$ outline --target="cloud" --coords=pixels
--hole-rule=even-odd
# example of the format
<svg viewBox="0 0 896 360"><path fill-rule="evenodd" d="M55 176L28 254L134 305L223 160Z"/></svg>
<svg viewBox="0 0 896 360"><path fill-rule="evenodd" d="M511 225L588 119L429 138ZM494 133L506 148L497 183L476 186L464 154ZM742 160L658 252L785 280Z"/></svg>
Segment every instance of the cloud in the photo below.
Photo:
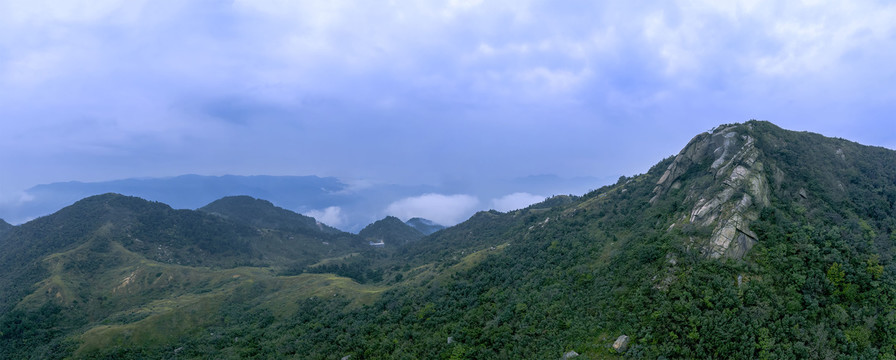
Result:
<svg viewBox="0 0 896 360"><path fill-rule="evenodd" d="M11 206L18 206L35 200L35 196L25 191L21 191L17 192L0 192L0 208Z"/></svg>
<svg viewBox="0 0 896 360"><path fill-rule="evenodd" d="M509 194L497 199L493 199L492 202L493 209L503 212L505 212L524 208L532 204L546 200L544 196L536 195L524 192L517 192L515 193Z"/></svg>
<svg viewBox="0 0 896 360"><path fill-rule="evenodd" d="M47 182L187 174L311 174L392 182L434 183L448 177L475 179L524 176L536 173L604 177L643 172L658 159L676 152L695 134L719 124L758 118L791 127L892 147L896 133L876 130L890 127L896 106L896 45L896 6L886 2L670 1L647 5L625 1L576 2L459 0L447 2L391 1L387 2L246 0L148 1L143 0L0 1L0 119L0 151L17 157L0 158L2 192L9 192Z"/></svg>
<svg viewBox="0 0 896 360"><path fill-rule="evenodd" d="M475 212L479 204L479 200L473 196L463 194L451 195L447 195L431 193L415 197L411 197L392 202L386 209L386 214L398 217L405 220L415 217L420 217L431 220L439 224L451 226L465 220Z"/></svg>
<svg viewBox="0 0 896 360"><path fill-rule="evenodd" d="M312 210L303 214L314 218L318 221L327 225L337 228L341 226L345 223L345 217L342 213L342 209L337 206L331 206L321 210Z"/></svg>

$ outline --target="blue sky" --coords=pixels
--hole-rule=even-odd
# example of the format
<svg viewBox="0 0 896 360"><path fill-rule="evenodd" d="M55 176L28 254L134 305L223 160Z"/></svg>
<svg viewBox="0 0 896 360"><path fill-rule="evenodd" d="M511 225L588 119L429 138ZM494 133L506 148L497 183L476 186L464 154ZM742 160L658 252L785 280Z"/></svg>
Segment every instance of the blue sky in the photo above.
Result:
<svg viewBox="0 0 896 360"><path fill-rule="evenodd" d="M188 174L225 174L316 175L379 183L426 184L489 182L541 174L602 179L642 173L664 157L677 153L691 137L718 124L763 119L792 130L806 130L896 149L896 5L887 2L841 1L599 1L284 1L0 0L0 204L28 200L22 191L36 184L72 180L89 181ZM471 208L496 204L500 199L469 199L469 194L434 194ZM422 195L397 205L417 206Z"/></svg>

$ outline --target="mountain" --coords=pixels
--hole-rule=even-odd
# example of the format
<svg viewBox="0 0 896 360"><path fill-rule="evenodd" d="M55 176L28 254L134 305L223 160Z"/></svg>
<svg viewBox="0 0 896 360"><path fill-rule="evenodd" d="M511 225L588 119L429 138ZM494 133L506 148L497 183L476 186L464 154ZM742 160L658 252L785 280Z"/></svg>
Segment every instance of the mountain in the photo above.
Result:
<svg viewBox="0 0 896 360"><path fill-rule="evenodd" d="M127 179L95 182L65 182L37 185L22 192L20 201L0 203L0 217L14 224L20 224L32 219L50 214L85 197L107 193L117 193L165 203L177 209L195 209L227 196L245 195L270 201L280 207L300 213L322 213L326 211L339 215L326 219L319 219L345 231L356 232L382 216L383 209L400 200L433 193L444 194L467 194L484 199L498 198L517 192L544 194L555 194L585 191L595 185L609 183L604 179L582 178L567 179L551 175L544 175L498 181L494 180L486 184L453 182L437 186L427 185L378 183L361 180L342 180L331 177L305 176L239 176L233 175L217 176L184 175L172 177Z"/></svg>
<svg viewBox="0 0 896 360"><path fill-rule="evenodd" d="M416 217L408 220L405 223L425 235L429 235L437 231L441 230L445 228L445 226L436 223L430 220L422 218Z"/></svg>
<svg viewBox="0 0 896 360"><path fill-rule="evenodd" d="M896 339L892 332L894 282L893 248L896 210L896 152L808 133L786 131L766 122L753 121L743 124L726 125L695 137L678 155L663 160L645 174L627 178L579 197L560 197L511 213L481 212L468 221L408 245L397 253L418 283L386 292L373 310L338 318L336 333L350 329L378 332L345 345L326 348L353 354L373 353L424 358L463 356L474 358L556 358L573 350L591 359L617 356L610 346L622 334L632 341L623 355L635 358L776 358L869 357L890 358ZM305 342L323 333L304 334Z"/></svg>
<svg viewBox="0 0 896 360"><path fill-rule="evenodd" d="M787 131L765 121L723 125L695 137L677 154L636 175L579 196L558 196L512 212L482 211L461 223L412 241L382 248L363 246L320 254L286 253L285 248L304 248L304 242L278 248L279 258L259 243L289 242L283 219L290 217L263 201L247 198L224 199L215 212L175 210L161 204L113 196L89 198L55 214L15 227L2 242L0 285L4 301L0 318L0 357L9 358L353 358L558 358L573 351L583 358L896 358L896 248L896 152L805 132ZM165 256L135 246L128 235L150 244L201 255L197 258ZM400 220L386 218L370 229L400 229ZM218 242L238 250L207 249Z"/></svg>
<svg viewBox="0 0 896 360"><path fill-rule="evenodd" d="M1 237L7 232L13 228L14 226L8 223L2 219L0 219L0 237Z"/></svg>
<svg viewBox="0 0 896 360"><path fill-rule="evenodd" d="M332 177L304 176L237 176L233 175L217 176L183 175L174 177L129 179L96 182L66 182L38 185L24 191L27 201L0 205L0 216L15 223L19 223L52 213L82 198L107 193L119 193L165 203L177 209L195 209L226 196L247 195L272 201L282 207L299 212L307 212L335 207L339 209L344 223L334 224L351 231L358 231L376 218L374 214L396 200L425 193L438 192L435 188L427 186L380 184L353 185Z"/></svg>
<svg viewBox="0 0 896 360"><path fill-rule="evenodd" d="M292 268L302 268L330 257L340 257L369 248L359 237L333 229L315 226L308 232L306 217L274 207L268 202L244 198L223 199L209 206L236 219L232 220L218 213L174 209L164 204L116 194L104 194L83 199L53 214L13 228L0 241L0 269L0 288L3 294L0 303L0 358L53 358L102 344L115 334L131 333L136 322L154 329L161 321L172 329L172 337L203 323L195 314L222 308L232 298L263 284L266 290L254 293L281 292L293 297L298 293L316 294L320 291L341 293L358 287L320 275L276 276L272 274ZM257 211L268 216L263 222L247 214ZM167 338L151 329L146 335L148 339ZM68 337L76 334L81 341L76 344L70 343ZM275 225L276 229L252 226L252 221L262 225ZM237 204L247 207L242 211L232 211ZM33 348L39 338L42 345Z"/></svg>
<svg viewBox="0 0 896 360"><path fill-rule="evenodd" d="M360 236L372 242L377 243L381 242L389 246L405 244L414 241L418 240L425 235L413 227L392 216L388 216L383 219L377 221L367 226L359 232Z"/></svg>
<svg viewBox="0 0 896 360"><path fill-rule="evenodd" d="M251 227L261 234L271 235L278 239L287 239L274 243L269 243L264 246L284 262L291 264L290 274L299 271L304 267L329 256L339 256L366 248L367 244L361 237L328 226L311 217L306 216L275 206L271 202L246 196L232 196L219 199L197 210L199 212L209 214Z"/></svg>
<svg viewBox="0 0 896 360"><path fill-rule="evenodd" d="M242 222L255 227L296 232L316 233L320 235L341 233L341 231L321 223L310 217L274 206L271 202L246 196L229 196L217 200L199 209L199 211L221 216L232 220Z"/></svg>
<svg viewBox="0 0 896 360"><path fill-rule="evenodd" d="M229 268L240 266L270 266L291 264L307 257L318 259L328 255L341 255L364 245L361 240L349 234L344 234L352 244L345 244L341 247L321 243L332 238L311 238L304 234L285 231L266 231L216 215L187 210L175 210L164 204L116 194L106 194L86 198L53 214L13 228L0 244L5 251L0 255L0 264L9 271L0 276L0 283L7 289L27 290L18 284L35 284L41 277L60 269L46 269L48 258L62 254L76 254L83 263L68 263L73 268L96 269L102 267L102 262L95 263L91 254L116 250L147 261L182 266ZM82 296L65 300L74 302ZM0 302L5 307L10 304Z"/></svg>
<svg viewBox="0 0 896 360"><path fill-rule="evenodd" d="M18 218L41 216L51 213L82 198L105 193L120 193L166 203L175 208L193 209L228 195L248 194L269 199L279 199L291 206L293 198L299 197L303 200L301 206L316 208L328 207L333 199L333 194L346 190L347 185L335 178L310 176L216 176L182 175L177 177L128 179L99 182L79 182L75 181L38 185L26 190L29 200L21 202L20 207L3 209L7 218Z"/></svg>
<svg viewBox="0 0 896 360"><path fill-rule="evenodd" d="M27 191L30 195L39 198L58 199L65 196L74 196L78 199L98 193L114 192L121 193L132 193L141 197L164 202L176 208L194 208L230 194L252 194L266 198L288 199L297 195L301 196L303 204L322 207L329 203L330 194L345 190L348 186L335 178L311 176L236 176L232 175L218 176L183 175L169 178L128 179L89 183L75 181L34 186Z"/></svg>

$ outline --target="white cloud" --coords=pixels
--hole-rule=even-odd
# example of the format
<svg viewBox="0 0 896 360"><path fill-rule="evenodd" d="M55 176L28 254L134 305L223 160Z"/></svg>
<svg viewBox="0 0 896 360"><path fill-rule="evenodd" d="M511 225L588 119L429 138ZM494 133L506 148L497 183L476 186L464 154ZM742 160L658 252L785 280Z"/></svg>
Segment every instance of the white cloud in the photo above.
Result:
<svg viewBox="0 0 896 360"><path fill-rule="evenodd" d="M544 196L536 195L524 192L517 192L515 193L509 194L497 199L493 199L492 202L493 209L503 212L505 212L524 208L532 204L546 200Z"/></svg>
<svg viewBox="0 0 896 360"><path fill-rule="evenodd" d="M456 13L470 11L481 5L483 1L481 0L451 0L449 4L448 3L448 8L443 10L443 16L450 19L454 17Z"/></svg>
<svg viewBox="0 0 896 360"><path fill-rule="evenodd" d="M896 24L892 20L896 14L896 9L892 6L872 8L861 2L825 3L796 7L786 7L777 21L770 22L766 35L778 45L776 51L767 52L757 60L757 72L779 76L785 76L809 74L813 76L825 72L842 70L850 68L850 54L872 53L876 55L887 54L892 55L892 50L876 48L874 44L888 43L896 31ZM825 21L817 21L821 17Z"/></svg>
<svg viewBox="0 0 896 360"><path fill-rule="evenodd" d="M14 24L31 23L45 24L50 23L82 23L95 22L108 16L130 1L112 0L89 0L67 1L35 0L29 1L18 1L5 2L0 8L4 10L0 16L6 21Z"/></svg>
<svg viewBox="0 0 896 360"><path fill-rule="evenodd" d="M0 192L0 206L19 206L23 204L34 200L36 198L27 192L23 191L18 192Z"/></svg>
<svg viewBox="0 0 896 360"><path fill-rule="evenodd" d="M314 218L318 221L327 225L334 227L338 227L344 224L345 220L345 216L343 215L340 207L336 206L331 206L321 210L312 210L303 214Z"/></svg>
<svg viewBox="0 0 896 360"><path fill-rule="evenodd" d="M593 74L587 67L576 72L565 70L560 70L550 69L543 67L538 67L521 73L520 77L523 83L532 84L536 86L528 86L525 88L537 88L547 90L551 93L560 93L574 90Z"/></svg>
<svg viewBox="0 0 896 360"><path fill-rule="evenodd" d="M415 197L409 197L392 203L386 208L386 213L400 218L404 220L414 217L422 217L443 225L454 225L464 220L473 214L479 205L479 201L476 197L464 194L448 195L431 193Z"/></svg>

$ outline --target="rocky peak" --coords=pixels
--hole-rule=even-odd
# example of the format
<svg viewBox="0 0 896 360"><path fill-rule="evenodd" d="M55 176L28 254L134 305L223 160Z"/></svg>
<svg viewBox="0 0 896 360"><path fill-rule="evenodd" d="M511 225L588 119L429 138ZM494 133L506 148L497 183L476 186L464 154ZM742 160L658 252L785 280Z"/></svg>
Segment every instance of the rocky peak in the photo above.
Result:
<svg viewBox="0 0 896 360"><path fill-rule="evenodd" d="M729 257L740 258L755 244L756 236L749 228L750 223L758 219L760 210L769 204L769 188L765 174L765 166L760 160L760 152L755 146L755 140L751 135L753 126L749 123L722 126L697 136L677 155L656 184L651 204L655 202L671 189L678 189L685 185L687 193L686 202L693 205L692 209L675 224L681 226L689 223L697 227L712 229L709 239L692 239L704 255L713 258ZM711 175L713 179L709 186L686 181L686 174Z"/></svg>

